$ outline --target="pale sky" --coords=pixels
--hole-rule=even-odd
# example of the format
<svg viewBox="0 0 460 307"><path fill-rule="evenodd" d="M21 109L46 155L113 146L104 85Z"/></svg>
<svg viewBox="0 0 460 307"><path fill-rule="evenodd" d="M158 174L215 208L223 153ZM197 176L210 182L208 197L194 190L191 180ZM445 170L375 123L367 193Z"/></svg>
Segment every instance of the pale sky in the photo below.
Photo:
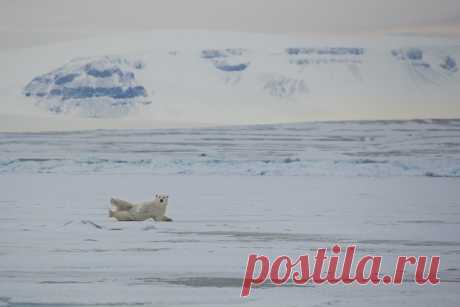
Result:
<svg viewBox="0 0 460 307"><path fill-rule="evenodd" d="M306 35L311 34L354 35L401 31L436 33L460 33L460 0L292 0L134 0L130 1L110 0L0 0L0 49L24 47L123 31L163 30L167 29L184 30L217 30Z"/></svg>

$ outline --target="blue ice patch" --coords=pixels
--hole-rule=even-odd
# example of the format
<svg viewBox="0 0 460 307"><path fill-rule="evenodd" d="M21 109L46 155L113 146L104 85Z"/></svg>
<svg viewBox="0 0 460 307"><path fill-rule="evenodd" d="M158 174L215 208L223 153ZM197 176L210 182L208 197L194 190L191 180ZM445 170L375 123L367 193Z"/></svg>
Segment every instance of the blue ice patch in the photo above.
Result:
<svg viewBox="0 0 460 307"><path fill-rule="evenodd" d="M440 63L441 68L442 68L451 72L455 72L458 70L457 65L455 59L449 56L447 56L447 58L446 56L441 64Z"/></svg>
<svg viewBox="0 0 460 307"><path fill-rule="evenodd" d="M126 99L138 97L146 97L147 95L145 88L142 86L129 87L125 89L121 87L91 87L85 86L87 87L66 88L58 89L54 89L50 91L50 96L61 96L63 100L72 99L80 99L100 97L110 97L114 99Z"/></svg>
<svg viewBox="0 0 460 307"><path fill-rule="evenodd" d="M120 74L122 74L120 70L116 68L104 69L103 70L97 69L91 66L92 65L87 65L86 70L87 75L92 76L98 78L105 78L110 77L114 74L122 75Z"/></svg>
<svg viewBox="0 0 460 307"><path fill-rule="evenodd" d="M224 64L217 64L215 65L217 69L228 72L232 72L243 71L250 65L247 63L243 63L241 64L234 65Z"/></svg>
<svg viewBox="0 0 460 307"><path fill-rule="evenodd" d="M325 47L327 48L288 48L286 49L286 53L290 55L310 55L314 54L321 55L363 55L364 53L364 48L346 47L337 47L329 48Z"/></svg>
<svg viewBox="0 0 460 307"><path fill-rule="evenodd" d="M423 53L421 49L417 48L411 48L407 50L406 51L406 57L411 60L422 60L423 58Z"/></svg>
<svg viewBox="0 0 460 307"><path fill-rule="evenodd" d="M219 50L211 49L207 50L202 50L201 55L202 58L207 59L221 58L226 57L226 54L223 52Z"/></svg>
<svg viewBox="0 0 460 307"><path fill-rule="evenodd" d="M60 85L71 82L78 76L80 75L76 73L69 73L71 74L62 75L64 76L59 76L55 79L54 83L58 85Z"/></svg>

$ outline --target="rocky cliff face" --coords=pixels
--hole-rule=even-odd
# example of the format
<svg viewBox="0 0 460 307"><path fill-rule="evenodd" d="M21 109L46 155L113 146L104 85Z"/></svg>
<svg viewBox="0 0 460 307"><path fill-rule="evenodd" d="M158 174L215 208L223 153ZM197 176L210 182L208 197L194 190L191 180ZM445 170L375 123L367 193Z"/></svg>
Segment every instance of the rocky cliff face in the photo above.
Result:
<svg viewBox="0 0 460 307"><path fill-rule="evenodd" d="M132 62L120 57L103 57L101 58L77 59L53 71L35 78L24 88L24 95L35 98L37 105L45 108L54 113L62 113L77 112L84 116L91 117L112 117L121 116L125 114L138 104L146 104L150 103L145 87L136 80L136 72L144 68L143 62Z"/></svg>

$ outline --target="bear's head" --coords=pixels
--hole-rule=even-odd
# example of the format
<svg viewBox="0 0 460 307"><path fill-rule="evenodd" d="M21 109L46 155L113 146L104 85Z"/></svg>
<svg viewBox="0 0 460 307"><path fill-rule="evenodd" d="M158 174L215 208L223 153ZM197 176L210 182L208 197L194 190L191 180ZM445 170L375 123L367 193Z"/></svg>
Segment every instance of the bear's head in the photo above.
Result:
<svg viewBox="0 0 460 307"><path fill-rule="evenodd" d="M159 201L162 204L166 205L168 204L168 200L169 196L167 194L163 193L158 193L156 194L155 195L155 201Z"/></svg>

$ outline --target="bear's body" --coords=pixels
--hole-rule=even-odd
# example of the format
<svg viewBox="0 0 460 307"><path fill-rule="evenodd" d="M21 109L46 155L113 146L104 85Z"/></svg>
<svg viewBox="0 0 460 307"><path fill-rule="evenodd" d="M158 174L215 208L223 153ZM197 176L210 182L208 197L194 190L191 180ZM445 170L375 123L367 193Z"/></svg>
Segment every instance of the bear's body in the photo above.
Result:
<svg viewBox="0 0 460 307"><path fill-rule="evenodd" d="M119 221L143 221L151 218L157 221L171 221L173 220L165 216L166 210L168 203L168 196L163 194L157 194L153 201L145 202L138 204L134 204L124 200L112 198L110 200L112 207L109 211L109 216L115 218Z"/></svg>

